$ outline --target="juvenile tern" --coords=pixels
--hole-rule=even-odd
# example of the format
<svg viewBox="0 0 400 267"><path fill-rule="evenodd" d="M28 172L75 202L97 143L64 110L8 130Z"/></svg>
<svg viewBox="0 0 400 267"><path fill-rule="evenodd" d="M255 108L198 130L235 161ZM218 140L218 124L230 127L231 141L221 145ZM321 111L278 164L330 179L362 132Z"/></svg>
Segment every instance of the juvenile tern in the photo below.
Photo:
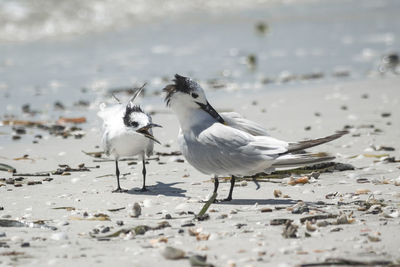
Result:
<svg viewBox="0 0 400 267"><path fill-rule="evenodd" d="M149 156L152 155L153 151L154 142L161 143L152 135L152 127L161 127L160 125L152 123L152 119L151 116L143 111L140 106L134 104L134 100L140 93L143 87L136 91L127 104L123 104L114 96L118 102L118 104L106 108L103 106L98 114L103 120L103 131L102 144L106 155L112 155L115 160L117 183L117 188L113 192L125 192L128 190L123 190L120 186L119 178L120 174L118 164L118 160L122 157L133 156L138 155L143 165L142 171L143 179L143 185L140 191L147 191L146 184L146 175L145 156Z"/></svg>
<svg viewBox="0 0 400 267"><path fill-rule="evenodd" d="M235 177L252 175L262 172L270 172L277 168L282 168L312 164L329 160L335 158L327 155L320 156L302 152L304 149L319 145L337 139L348 132L341 131L329 136L312 140L296 142L287 142L270 137L262 126L254 122L245 119L237 113L232 114L226 113L219 114L209 103L203 90L200 85L191 79L175 74L174 84L167 85L163 90L166 94L165 99L166 103L178 117L180 128L178 139L181 151L186 159L191 165L202 173L214 176L214 192L218 191L218 175L231 176L231 184L229 193L225 201L232 201L232 194L235 182Z"/></svg>

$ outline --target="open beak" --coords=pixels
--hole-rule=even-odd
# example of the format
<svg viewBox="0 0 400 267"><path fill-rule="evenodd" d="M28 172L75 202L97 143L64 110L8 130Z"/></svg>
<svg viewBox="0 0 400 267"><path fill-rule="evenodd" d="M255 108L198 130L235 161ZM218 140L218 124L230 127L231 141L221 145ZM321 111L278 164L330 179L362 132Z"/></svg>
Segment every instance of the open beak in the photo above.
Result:
<svg viewBox="0 0 400 267"><path fill-rule="evenodd" d="M201 102L196 102L200 107L202 109L208 113L219 122L226 125L226 122L224 120L212 106L207 102L207 104L199 103Z"/></svg>
<svg viewBox="0 0 400 267"><path fill-rule="evenodd" d="M162 126L157 124L151 123L135 131L138 133L142 134L146 137L150 139L159 144L162 144L148 131L153 127L162 127Z"/></svg>

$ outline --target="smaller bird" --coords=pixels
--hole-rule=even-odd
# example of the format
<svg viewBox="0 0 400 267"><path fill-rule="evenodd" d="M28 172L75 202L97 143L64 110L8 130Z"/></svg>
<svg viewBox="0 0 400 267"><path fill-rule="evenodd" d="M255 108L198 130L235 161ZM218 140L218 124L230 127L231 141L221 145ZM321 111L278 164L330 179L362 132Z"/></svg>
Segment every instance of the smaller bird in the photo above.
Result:
<svg viewBox="0 0 400 267"><path fill-rule="evenodd" d="M146 184L146 175L145 156L150 157L153 153L154 142L161 144L153 135L152 130L153 127L161 127L160 125L152 123L152 119L150 115L144 112L139 105L135 105L134 101L143 89L143 86L137 90L130 99L127 104L123 104L114 96L118 103L119 104L108 107L105 107L105 104L102 104L97 115L103 119L103 132L102 143L105 154L114 156L116 169L117 188L111 192L124 192L128 191L121 188L119 180L120 173L118 165L118 160L122 157L133 156L138 155L143 165L142 173L143 175L143 185L140 191L147 191Z"/></svg>

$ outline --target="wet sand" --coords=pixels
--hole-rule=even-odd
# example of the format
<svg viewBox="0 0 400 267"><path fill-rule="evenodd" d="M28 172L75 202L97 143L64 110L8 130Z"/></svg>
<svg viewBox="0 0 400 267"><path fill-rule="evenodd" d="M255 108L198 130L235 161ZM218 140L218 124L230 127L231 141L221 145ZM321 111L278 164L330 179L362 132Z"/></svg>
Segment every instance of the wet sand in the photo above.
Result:
<svg viewBox="0 0 400 267"><path fill-rule="evenodd" d="M399 78L386 76L350 81L340 81L282 86L270 91L212 91L205 85L210 103L219 110L233 110L266 126L272 136L286 140L299 140L324 136L345 128L351 132L336 141L311 149L316 152L327 152L336 156L335 162L353 165L355 170L325 172L303 184L289 185L290 178L260 180L260 189L251 181L238 182L235 188L232 202L212 204L207 212L209 218L202 221L193 218L200 211L213 188L209 177L198 172L179 156L153 155L147 164L149 192L136 192L142 183L141 165L132 160L120 162L122 187L129 189L128 193L119 194L111 193L116 185L114 162L103 162L82 152L100 151L100 122L92 120L86 124L85 135L80 139L49 136L47 132L42 131L43 138L35 144L28 138L41 130L27 127L21 140L5 143L0 151L1 162L15 167L18 173L50 172L67 166L79 169L75 172L64 168L63 175L37 176L24 176L2 171L0 183L0 264L16 266L68 266L108 266L112 264L120 266L190 266L189 259L194 254L207 256L207 262L216 266L292 266L325 261L330 258L360 261L384 261L398 263L399 247L400 160ZM146 110L154 110L153 120L165 128L155 130L155 135L164 145L155 147L156 152L170 153L179 150L176 141L178 126L176 118L164 105L161 97L143 98L142 103ZM185 257L177 260L166 259L163 255L167 246L185 251ZM229 183L221 183L218 198L228 195ZM134 217L133 207L136 202L141 206L141 215ZM78 112L82 116L93 116L95 110L89 109ZM319 216L308 222L304 221L308 216ZM292 219L291 226L282 224ZM124 233L112 234L125 228Z"/></svg>

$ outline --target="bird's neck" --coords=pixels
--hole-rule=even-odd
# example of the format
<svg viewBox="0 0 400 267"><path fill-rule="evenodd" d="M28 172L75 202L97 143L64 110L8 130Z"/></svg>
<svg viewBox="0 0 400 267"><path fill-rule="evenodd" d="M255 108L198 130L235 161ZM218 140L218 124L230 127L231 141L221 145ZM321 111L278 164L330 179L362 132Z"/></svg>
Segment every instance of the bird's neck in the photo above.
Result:
<svg viewBox="0 0 400 267"><path fill-rule="evenodd" d="M200 109L196 108L183 108L175 107L174 110L178 118L182 132L184 133L186 132L190 132L195 130L197 131L201 131L207 128L211 125L216 122L216 120L206 112Z"/></svg>

